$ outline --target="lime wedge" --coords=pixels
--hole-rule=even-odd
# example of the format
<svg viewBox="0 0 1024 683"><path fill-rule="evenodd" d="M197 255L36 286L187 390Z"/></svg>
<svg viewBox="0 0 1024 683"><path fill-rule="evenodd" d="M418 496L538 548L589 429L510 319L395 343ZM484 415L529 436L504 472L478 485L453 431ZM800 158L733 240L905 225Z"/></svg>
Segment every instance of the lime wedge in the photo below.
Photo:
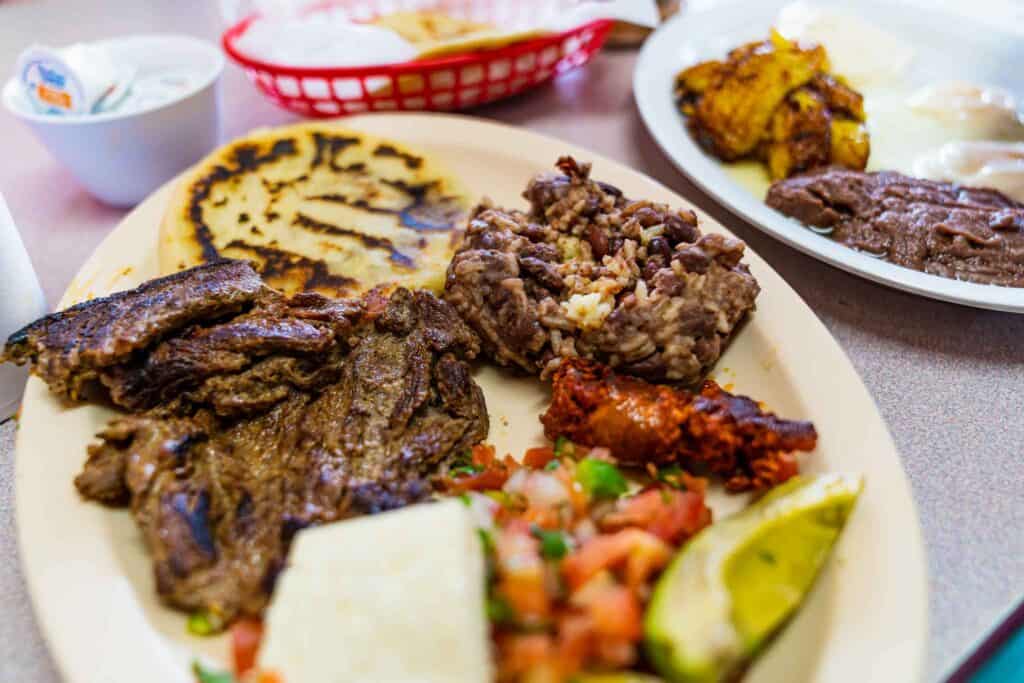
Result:
<svg viewBox="0 0 1024 683"><path fill-rule="evenodd" d="M815 477L796 477L778 487L741 512L703 530L683 548L657 583L645 619L645 647L658 672L671 682L708 683L725 680L739 671L798 608L832 549L863 486L860 476L834 474Z"/></svg>

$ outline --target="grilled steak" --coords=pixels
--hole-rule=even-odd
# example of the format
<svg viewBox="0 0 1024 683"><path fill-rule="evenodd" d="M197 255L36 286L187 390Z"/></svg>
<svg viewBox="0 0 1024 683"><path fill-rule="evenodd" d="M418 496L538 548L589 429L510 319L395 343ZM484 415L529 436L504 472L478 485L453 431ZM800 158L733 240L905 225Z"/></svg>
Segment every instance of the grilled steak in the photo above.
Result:
<svg viewBox="0 0 1024 683"><path fill-rule="evenodd" d="M62 339L54 332L64 326L60 312L14 336L4 353L33 365L61 393L91 377L100 379L117 405L149 410L113 420L89 449L88 461L75 483L83 496L110 504L129 504L153 558L158 593L168 604L188 610L204 609L225 619L263 611L294 534L301 528L401 506L431 494L430 476L451 457L487 437L488 421L482 393L472 380L466 360L476 355L479 341L448 305L425 292L397 291L388 299L375 295L357 302L331 300L311 293L288 298L261 286L251 292L252 269L236 263L203 267L154 282L118 297L152 302L153 322L138 314L132 326L114 319L123 310L106 299L74 308L78 329L107 330L80 341ZM161 305L168 300L200 302L189 294L190 280L202 285L218 269L222 278L217 294L236 302L233 315L220 306L206 317L173 318ZM120 347L121 334L134 339L132 352L93 353L89 365L80 360L88 355L63 346L110 350ZM174 292L165 298L143 299L145 289ZM41 362L60 357L59 367Z"/></svg>
<svg viewBox="0 0 1024 683"><path fill-rule="evenodd" d="M223 261L148 282L136 289L89 301L40 319L11 336L0 359L23 364L31 360L34 373L44 379L53 391L75 398L90 381L101 378L105 369L129 360L135 353L167 335L196 322L207 321L237 312L254 301L265 287L247 262Z"/></svg>
<svg viewBox="0 0 1024 683"><path fill-rule="evenodd" d="M909 268L958 280L1024 288L1024 206L993 190L975 189L908 177L894 172L867 173L831 168L772 184L766 199L767 205L810 226L829 229L831 237L842 244Z"/></svg>

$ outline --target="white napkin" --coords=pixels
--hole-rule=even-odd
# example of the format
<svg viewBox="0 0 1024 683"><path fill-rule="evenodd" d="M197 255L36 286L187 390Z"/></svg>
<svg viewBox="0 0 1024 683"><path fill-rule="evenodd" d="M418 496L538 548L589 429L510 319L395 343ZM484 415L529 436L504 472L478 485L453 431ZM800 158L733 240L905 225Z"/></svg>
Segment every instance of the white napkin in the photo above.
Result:
<svg viewBox="0 0 1024 683"><path fill-rule="evenodd" d="M445 12L445 3L430 0L390 3L383 1L307 12L302 10L309 7L309 0L221 0L222 13L229 24L257 10L260 15L239 38L236 45L245 54L265 61L292 66L338 67L402 62L414 59L420 51L391 30L357 23L371 9L433 9ZM515 33L539 29L552 32L566 31L598 19L614 19L654 29L661 20L656 0L535 0L527 3L513 2L469 5L469 18L498 26L504 32ZM466 7L452 15L466 17Z"/></svg>
<svg viewBox="0 0 1024 683"><path fill-rule="evenodd" d="M46 305L42 291L22 241L2 195L0 195L0 344L11 334L46 313ZM3 363L0 367L0 422L14 414L20 401L27 375L27 369Z"/></svg>

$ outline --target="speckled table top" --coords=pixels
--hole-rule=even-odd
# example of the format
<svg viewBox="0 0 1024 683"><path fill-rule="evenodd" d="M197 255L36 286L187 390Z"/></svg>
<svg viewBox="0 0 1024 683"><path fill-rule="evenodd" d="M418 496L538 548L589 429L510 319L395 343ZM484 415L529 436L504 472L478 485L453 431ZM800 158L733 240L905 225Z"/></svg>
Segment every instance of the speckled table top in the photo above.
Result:
<svg viewBox="0 0 1024 683"><path fill-rule="evenodd" d="M649 174L700 205L744 239L786 279L822 319L850 357L879 406L901 452L919 510L929 560L930 622L928 681L937 681L1024 591L1024 501L1021 496L1024 468L1024 316L994 313L931 301L881 287L827 266L766 237L722 209L674 170L650 139L638 117L630 94L634 53L604 53L593 64L532 95L478 110L473 113L548 134L588 147ZM52 306L82 262L124 213L92 201L18 124L0 110L0 146L17 164L0 163L0 186L19 225ZM13 422L0 425L0 641L0 682L49 683L60 680L33 618L19 566L14 521L13 468ZM68 20L54 24L47 41L57 44L130 32L175 30L213 38L217 29L214 4L203 0L163 0L144 3L81 1L59 4ZM239 70L229 66L224 82L225 132L231 136L256 126L286 122L291 118L259 98ZM56 1L17 0L0 3L0 73L12 62L17 51L37 35L40 18L58 6Z"/></svg>

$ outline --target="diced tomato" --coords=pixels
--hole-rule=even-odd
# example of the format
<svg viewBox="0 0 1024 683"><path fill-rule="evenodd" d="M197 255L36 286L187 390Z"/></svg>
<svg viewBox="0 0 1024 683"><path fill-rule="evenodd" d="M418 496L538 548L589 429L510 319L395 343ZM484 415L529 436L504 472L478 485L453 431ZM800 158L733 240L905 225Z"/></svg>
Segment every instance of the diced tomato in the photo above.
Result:
<svg viewBox="0 0 1024 683"><path fill-rule="evenodd" d="M496 452L494 446L485 444L478 444L472 447L471 454L471 462L475 465L482 467L488 467L496 461Z"/></svg>
<svg viewBox="0 0 1024 683"><path fill-rule="evenodd" d="M552 654L552 640L550 636L542 633L533 633L529 634L508 634L501 637L498 644L501 661L500 666L501 680L513 680L517 677L531 670L545 665L549 660Z"/></svg>
<svg viewBox="0 0 1024 683"><path fill-rule="evenodd" d="M495 543L498 572L497 592L511 607L519 620L528 623L537 623L546 619L550 612L550 597L547 590L543 560L540 554L539 543L531 533L529 524L525 520L515 519L498 536Z"/></svg>
<svg viewBox="0 0 1024 683"><path fill-rule="evenodd" d="M602 570L571 595L570 603L584 619L587 632L586 666L597 665L601 668L618 668L630 665L635 662L636 644L642 636L642 605L637 593L618 582L608 570Z"/></svg>
<svg viewBox="0 0 1024 683"><path fill-rule="evenodd" d="M236 621L231 627L232 652L235 672L237 676L241 677L254 667L263 636L263 622L258 619L244 618Z"/></svg>
<svg viewBox="0 0 1024 683"><path fill-rule="evenodd" d="M636 528L628 528L612 534L602 534L591 539L563 560L562 572L571 589L576 590L602 570L626 567L626 581L631 587L640 585L654 572L663 567L671 557L671 548L657 536Z"/></svg>
<svg viewBox="0 0 1024 683"><path fill-rule="evenodd" d="M593 638L593 629L590 617L583 614L569 613L559 621L556 655L559 665L559 669L563 675L568 676L582 670L586 662Z"/></svg>
<svg viewBox="0 0 1024 683"><path fill-rule="evenodd" d="M682 491L666 487L656 487L619 501L618 509L601 519L601 528L607 530L617 530L629 527L635 527L644 529L673 545L677 545L709 524L711 520L711 510L706 506L702 495L691 491Z"/></svg>
<svg viewBox="0 0 1024 683"><path fill-rule="evenodd" d="M627 640L610 638L599 638L595 646L595 659L600 663L600 667L605 669L618 670L631 668L637 661L637 646L635 642Z"/></svg>
<svg viewBox="0 0 1024 683"><path fill-rule="evenodd" d="M456 494L472 491L482 491L500 490L507 480L509 475L507 469L494 467L475 474L454 478L448 478L444 483L445 489L451 493Z"/></svg>
<svg viewBox="0 0 1024 683"><path fill-rule="evenodd" d="M471 453L471 461L473 464L483 468L487 468L499 462L493 445L479 444L473 447Z"/></svg>
<svg viewBox="0 0 1024 683"><path fill-rule="evenodd" d="M567 464L563 459L563 465L553 472L553 473L565 487L568 493L571 507L573 512L574 518L582 517L586 514L589 503L588 497L576 480L575 475L575 466Z"/></svg>
<svg viewBox="0 0 1024 683"><path fill-rule="evenodd" d="M706 492L708 484L708 478L695 476L683 470L678 475L683 484L688 491L704 496Z"/></svg>
<svg viewBox="0 0 1024 683"><path fill-rule="evenodd" d="M542 468L555 458L554 449L548 446L543 447L538 447L527 450L523 459L523 464L529 467L536 469Z"/></svg>
<svg viewBox="0 0 1024 683"><path fill-rule="evenodd" d="M612 584L591 599L586 609L592 621L595 632L604 638L622 640L632 642L638 640L642 634L642 614L639 602L633 591L625 586Z"/></svg>

